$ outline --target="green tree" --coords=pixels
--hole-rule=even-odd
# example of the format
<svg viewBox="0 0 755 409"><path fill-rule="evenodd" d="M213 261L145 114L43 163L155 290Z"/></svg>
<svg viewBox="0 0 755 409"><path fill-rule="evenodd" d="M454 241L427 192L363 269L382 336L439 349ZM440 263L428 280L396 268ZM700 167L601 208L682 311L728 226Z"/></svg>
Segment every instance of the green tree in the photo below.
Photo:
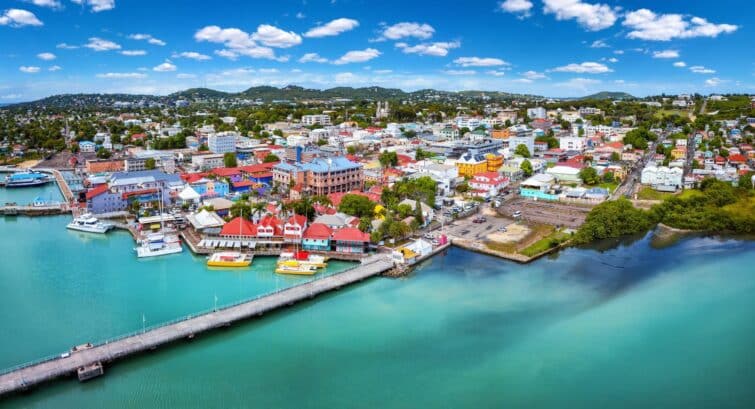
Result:
<svg viewBox="0 0 755 409"><path fill-rule="evenodd" d="M150 170L152 170L156 168L156 162L154 158L149 158L145 160L145 169Z"/></svg>
<svg viewBox="0 0 755 409"><path fill-rule="evenodd" d="M514 153L525 158L530 158L530 152L527 146L523 144L519 144L515 149Z"/></svg>
<svg viewBox="0 0 755 409"><path fill-rule="evenodd" d="M533 167L530 161L529 160L525 160L521 163L520 167L525 177L531 177L534 172Z"/></svg>
<svg viewBox="0 0 755 409"><path fill-rule="evenodd" d="M375 207L375 203L365 196L354 194L347 194L342 197L338 210L342 212L357 217L368 217L372 216Z"/></svg>
<svg viewBox="0 0 755 409"><path fill-rule="evenodd" d="M237 161L236 154L232 152L228 152L224 154L223 160L224 162L224 166L228 168L232 168L237 166Z"/></svg>
<svg viewBox="0 0 755 409"><path fill-rule="evenodd" d="M579 173L579 176L585 184L592 185L599 183L599 178L596 169L592 167L588 166L581 169Z"/></svg>
<svg viewBox="0 0 755 409"><path fill-rule="evenodd" d="M621 157L619 153L617 152L612 152L610 158L612 162L617 162L621 160Z"/></svg>
<svg viewBox="0 0 755 409"><path fill-rule="evenodd" d="M277 156L271 153L267 155L266 155L264 159L263 158L263 163L267 163L280 162L280 158Z"/></svg>
<svg viewBox="0 0 755 409"><path fill-rule="evenodd" d="M574 241L579 244L586 243L602 239L620 237L624 235L633 234L646 231L654 224L652 219L647 212L634 208L628 200L624 198L616 200L603 202L592 209L592 211L588 214L584 224L580 227L574 237Z"/></svg>
<svg viewBox="0 0 755 409"><path fill-rule="evenodd" d="M395 167L398 163L398 157L395 151L390 152L386 151L379 155L379 161L382 167Z"/></svg>
<svg viewBox="0 0 755 409"><path fill-rule="evenodd" d="M97 157L102 159L106 159L111 157L111 152L101 147L97 150L96 155Z"/></svg>
<svg viewBox="0 0 755 409"><path fill-rule="evenodd" d="M199 146L198 151L203 152L209 151L209 147L205 144L203 144Z"/></svg>

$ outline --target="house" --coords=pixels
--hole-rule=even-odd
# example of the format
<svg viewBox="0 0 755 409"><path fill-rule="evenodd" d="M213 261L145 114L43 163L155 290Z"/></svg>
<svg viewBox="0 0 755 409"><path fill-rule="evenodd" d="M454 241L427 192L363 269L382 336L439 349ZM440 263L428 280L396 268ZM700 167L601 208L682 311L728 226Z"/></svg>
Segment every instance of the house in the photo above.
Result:
<svg viewBox="0 0 755 409"><path fill-rule="evenodd" d="M280 219L274 216L270 215L265 215L256 225L258 238L266 238L283 237L283 224Z"/></svg>
<svg viewBox="0 0 755 409"><path fill-rule="evenodd" d="M300 242L302 239L304 231L307 229L307 217L303 215L293 215L288 219L284 225L283 230L283 236L285 241L290 242Z"/></svg>
<svg viewBox="0 0 755 409"><path fill-rule="evenodd" d="M475 176L469 181L469 185L473 190L475 195L484 198L498 195L509 183L509 179L500 175L496 172L484 172L473 175Z"/></svg>
<svg viewBox="0 0 755 409"><path fill-rule="evenodd" d="M257 237L257 226L248 219L240 217L236 217L225 224L220 231L220 236L225 238L236 239L248 239Z"/></svg>
<svg viewBox="0 0 755 409"><path fill-rule="evenodd" d="M79 142L79 148L80 152L85 153L92 153L96 151L96 145L94 142L88 141L83 141Z"/></svg>
<svg viewBox="0 0 755 409"><path fill-rule="evenodd" d="M345 227L334 231L332 238L335 247L335 251L346 253L367 253L369 247L370 239L369 234L365 233L354 227Z"/></svg>
<svg viewBox="0 0 755 409"><path fill-rule="evenodd" d="M327 225L330 229L335 230L343 228L349 226L352 219L356 219L353 217L339 212L332 214L324 214L315 218L314 223L323 224Z"/></svg>
<svg viewBox="0 0 755 409"><path fill-rule="evenodd" d="M419 239L397 249L398 250L393 251L391 256L394 261L401 264L412 264L422 258L431 254L433 249L432 244L423 239Z"/></svg>
<svg viewBox="0 0 755 409"><path fill-rule="evenodd" d="M456 162L456 166L458 169L459 176L467 176L472 177L474 174L487 171L487 160L484 155L471 151L469 151L460 157Z"/></svg>
<svg viewBox="0 0 755 409"><path fill-rule="evenodd" d="M333 231L328 225L320 223L313 223L307 227L302 236L302 247L304 250L327 251L331 250L331 238Z"/></svg>
<svg viewBox="0 0 755 409"><path fill-rule="evenodd" d="M210 206L218 215L223 216L228 215L231 208L233 204L233 202L227 199L220 197L212 198L204 200L203 203L204 206Z"/></svg>

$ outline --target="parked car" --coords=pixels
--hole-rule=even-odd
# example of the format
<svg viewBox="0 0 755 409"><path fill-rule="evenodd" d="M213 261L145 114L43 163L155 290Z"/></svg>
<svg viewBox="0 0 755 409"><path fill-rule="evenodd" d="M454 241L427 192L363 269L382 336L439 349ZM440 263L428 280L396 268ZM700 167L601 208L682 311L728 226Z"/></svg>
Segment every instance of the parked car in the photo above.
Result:
<svg viewBox="0 0 755 409"><path fill-rule="evenodd" d="M521 217L522 214L521 211L516 211L511 215L515 218Z"/></svg>

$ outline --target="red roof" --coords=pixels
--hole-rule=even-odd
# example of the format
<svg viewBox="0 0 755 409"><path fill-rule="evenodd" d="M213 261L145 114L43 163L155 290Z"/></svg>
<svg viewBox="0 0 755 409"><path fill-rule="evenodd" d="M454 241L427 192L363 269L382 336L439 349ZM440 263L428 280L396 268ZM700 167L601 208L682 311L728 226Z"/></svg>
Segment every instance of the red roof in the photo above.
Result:
<svg viewBox="0 0 755 409"><path fill-rule="evenodd" d="M139 196L145 194L157 193L159 191L155 188L150 188L152 189L144 189L126 192L122 193L121 198L126 199L133 196Z"/></svg>
<svg viewBox="0 0 755 409"><path fill-rule="evenodd" d="M746 158L743 155L739 154L733 154L728 157L729 162L739 163L743 163L746 162Z"/></svg>
<svg viewBox="0 0 755 409"><path fill-rule="evenodd" d="M257 233L257 227L250 221L246 219L240 217L236 217L224 225L220 233L221 236L239 236L256 237Z"/></svg>
<svg viewBox="0 0 755 409"><path fill-rule="evenodd" d="M331 228L325 224L319 223L313 223L306 229L303 235L303 239L329 239L333 233Z"/></svg>
<svg viewBox="0 0 755 409"><path fill-rule="evenodd" d="M481 172L474 174L473 178L479 178L496 179L501 177L497 172L489 171L485 172Z"/></svg>
<svg viewBox="0 0 755 409"><path fill-rule="evenodd" d="M235 188L252 186L256 185L256 183L249 180L245 179L237 182L232 182L232 186Z"/></svg>
<svg viewBox="0 0 755 409"><path fill-rule="evenodd" d="M306 226L307 220L306 216L302 215L293 215L287 220L287 224L292 225Z"/></svg>
<svg viewBox="0 0 755 409"><path fill-rule="evenodd" d="M282 222L276 217L271 215L267 215L262 218L258 224L258 226L273 227L273 236L283 236Z"/></svg>
<svg viewBox="0 0 755 409"><path fill-rule="evenodd" d="M106 184L101 184L90 190L86 192L86 199L88 200L100 195L108 191L108 185Z"/></svg>
<svg viewBox="0 0 755 409"><path fill-rule="evenodd" d="M370 242L370 235L361 231L357 228L351 227L345 227L335 231L333 235L333 240L340 241L363 242Z"/></svg>
<svg viewBox="0 0 755 409"><path fill-rule="evenodd" d="M251 174L262 173L267 173L271 171L271 169L279 162L273 162L269 163L265 163L249 165L243 166L239 168L242 172Z"/></svg>
<svg viewBox="0 0 755 409"><path fill-rule="evenodd" d="M241 174L240 173L240 171L238 167L231 168L227 168L223 167L224 168L217 168L213 169L210 173L214 174L221 177L228 177Z"/></svg>
<svg viewBox="0 0 755 409"><path fill-rule="evenodd" d="M203 178L207 176L207 173L186 173L180 175L181 179L188 183L193 183L202 179Z"/></svg>

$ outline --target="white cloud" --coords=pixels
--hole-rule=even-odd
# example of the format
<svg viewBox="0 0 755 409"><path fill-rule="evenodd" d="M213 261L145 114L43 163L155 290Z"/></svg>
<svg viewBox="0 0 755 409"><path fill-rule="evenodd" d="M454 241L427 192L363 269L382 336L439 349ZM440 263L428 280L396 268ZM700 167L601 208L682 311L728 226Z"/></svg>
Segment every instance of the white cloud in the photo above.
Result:
<svg viewBox="0 0 755 409"><path fill-rule="evenodd" d="M486 74L498 77L501 77L505 75L505 72L500 70L489 70L491 71L487 71Z"/></svg>
<svg viewBox="0 0 755 409"><path fill-rule="evenodd" d="M139 33L135 33L137 34L130 34L128 37L129 39L146 41L150 44L161 46L165 46L166 44L167 43L162 40L158 39L149 34Z"/></svg>
<svg viewBox="0 0 755 409"><path fill-rule="evenodd" d="M103 39L96 37L90 37L88 43L83 46L98 52L121 49L120 45L111 41Z"/></svg>
<svg viewBox="0 0 755 409"><path fill-rule="evenodd" d="M44 24L33 13L26 10L18 9L6 9L0 17L0 27L5 25L16 28L27 26L41 26Z"/></svg>
<svg viewBox="0 0 755 409"><path fill-rule="evenodd" d="M576 64L574 63L552 69L552 71L559 72L586 73L593 74L612 72L613 70L603 64L595 62L582 62L584 63Z"/></svg>
<svg viewBox="0 0 755 409"><path fill-rule="evenodd" d="M410 46L406 43L402 42L396 43L396 47L400 49L407 54L416 54L442 57L447 55L450 49L454 49L460 47L460 42L456 41L451 42L445 42L423 43L412 46Z"/></svg>
<svg viewBox="0 0 755 409"><path fill-rule="evenodd" d="M174 53L171 58L184 58L191 59L199 61L204 61L209 60L212 58L210 56L196 52L191 51L189 52Z"/></svg>
<svg viewBox="0 0 755 409"><path fill-rule="evenodd" d="M301 44L302 40L302 37L292 31L288 32L271 25L263 24L258 26L257 31L251 35L252 40L257 41L267 46L279 48L289 48Z"/></svg>
<svg viewBox="0 0 755 409"><path fill-rule="evenodd" d="M322 25L315 27L303 34L304 37L313 38L318 38L332 36L336 36L340 34L354 29L359 26L359 22L357 20L346 18L339 18Z"/></svg>
<svg viewBox="0 0 755 409"><path fill-rule="evenodd" d="M705 82L706 87L707 86L714 87L726 82L726 81L716 77L712 77L714 78L707 79Z"/></svg>
<svg viewBox="0 0 755 409"><path fill-rule="evenodd" d="M420 39L428 39L434 34L435 30L433 27L427 24L422 24L414 22L403 22L385 27L379 40L399 40L399 39L412 37Z"/></svg>
<svg viewBox="0 0 755 409"><path fill-rule="evenodd" d="M609 46L607 43L602 40L596 40L589 46L592 48L608 48Z"/></svg>
<svg viewBox="0 0 755 409"><path fill-rule="evenodd" d="M107 73L96 74L96 77L100 78L115 79L138 79L147 77L147 75L142 73L132 72L111 72Z"/></svg>
<svg viewBox="0 0 755 409"><path fill-rule="evenodd" d="M26 2L30 3L36 6L42 7L46 7L54 9L58 9L62 8L62 4L57 0L26 0Z"/></svg>
<svg viewBox="0 0 755 409"><path fill-rule="evenodd" d="M618 55L622 55L624 54L624 50L614 50L613 53Z"/></svg>
<svg viewBox="0 0 755 409"><path fill-rule="evenodd" d="M124 50L119 53L125 56L142 56L147 54L148 53L144 50Z"/></svg>
<svg viewBox="0 0 755 409"><path fill-rule="evenodd" d="M674 62L673 65L674 67L678 67L681 68L686 67L686 63L682 61L676 61L678 62Z"/></svg>
<svg viewBox="0 0 755 409"><path fill-rule="evenodd" d="M154 66L153 71L162 72L169 72L176 71L177 67L169 61L167 61L155 67Z"/></svg>
<svg viewBox="0 0 755 409"><path fill-rule="evenodd" d="M579 0L543 0L544 6L543 13L550 14L555 14L557 20L565 20L574 19L584 28L591 31L597 31L605 29L612 26L617 21L617 9L605 4L591 4L583 2Z"/></svg>
<svg viewBox="0 0 755 409"><path fill-rule="evenodd" d="M248 33L236 28L223 28L214 26L207 26L197 31L194 36L197 41L202 42L204 41L223 44L226 48L222 50L215 51L215 54L232 60L237 58L242 55L253 58L263 58L277 60L287 60L287 57L276 57L275 53L272 48L259 46L251 37Z"/></svg>
<svg viewBox="0 0 755 409"><path fill-rule="evenodd" d="M536 71L530 70L525 72L521 73L522 76L527 79L531 81L530 82L534 80L547 78L545 74Z"/></svg>
<svg viewBox="0 0 755 409"><path fill-rule="evenodd" d="M261 68L257 71L263 74L279 73L278 72L280 71L278 69L274 68Z"/></svg>
<svg viewBox="0 0 755 409"><path fill-rule="evenodd" d="M316 53L305 53L298 61L298 62L303 63L313 62L320 63L327 63L328 61L326 58L322 57L318 54Z"/></svg>
<svg viewBox="0 0 755 409"><path fill-rule="evenodd" d="M56 57L53 53L45 52L37 54L37 56L38 58L46 61L50 61L55 59Z"/></svg>
<svg viewBox="0 0 755 409"><path fill-rule="evenodd" d="M486 67L499 66L510 65L509 63L500 59L496 58L467 57L461 57L454 60L454 63L463 67Z"/></svg>
<svg viewBox="0 0 755 409"><path fill-rule="evenodd" d="M377 70L373 70L372 72L376 74L380 74L384 75L385 74L389 74L393 72L393 70L387 69L379 69Z"/></svg>
<svg viewBox="0 0 755 409"><path fill-rule="evenodd" d="M522 83L529 84L533 82L533 80L528 78L521 78L513 80L513 82L520 83Z"/></svg>
<svg viewBox="0 0 755 409"><path fill-rule="evenodd" d="M110 10L115 8L115 0L72 0L72 2L81 5L90 6L92 12L98 12Z"/></svg>
<svg viewBox="0 0 755 409"><path fill-rule="evenodd" d="M613 57L609 58L606 60L611 63L615 63L619 61L617 58Z"/></svg>
<svg viewBox="0 0 755 409"><path fill-rule="evenodd" d="M673 50L669 49L670 50L657 51L653 52L653 58L669 59L678 58L679 58L679 53L677 50Z"/></svg>
<svg viewBox="0 0 755 409"><path fill-rule="evenodd" d="M50 67L49 66L48 71L49 71L53 72L58 71L62 69L63 68L57 65L54 65Z"/></svg>
<svg viewBox="0 0 755 409"><path fill-rule="evenodd" d="M739 26L728 24L713 24L700 17L693 17L687 21L685 16L678 14L657 14L647 9L640 9L626 14L623 25L633 30L627 34L627 38L658 41L667 41L678 38L680 39L698 37L716 37L722 33L730 33L737 30Z"/></svg>
<svg viewBox="0 0 755 409"><path fill-rule="evenodd" d="M477 72L473 70L446 70L442 72L449 75L459 76L463 76L476 75Z"/></svg>
<svg viewBox="0 0 755 409"><path fill-rule="evenodd" d="M184 73L180 73L176 75L176 78L181 79L190 79L197 78L197 75L195 74Z"/></svg>
<svg viewBox="0 0 755 409"><path fill-rule="evenodd" d="M352 63L356 63L365 62L373 59L381 55L381 52L372 48L368 48L364 50L358 50L350 51L345 54L335 61L333 63L337 65Z"/></svg>
<svg viewBox="0 0 755 409"><path fill-rule="evenodd" d="M519 14L526 17L530 15L530 11L534 4L529 0L504 0L500 5L500 7L503 11L516 14Z"/></svg>
<svg viewBox="0 0 755 409"><path fill-rule="evenodd" d="M61 49L77 49L81 47L74 45L70 45L66 43L60 43L56 45L56 48Z"/></svg>
<svg viewBox="0 0 755 409"><path fill-rule="evenodd" d="M306 18L306 15L302 12L297 12L295 16L298 19L302 19Z"/></svg>
<svg viewBox="0 0 755 409"><path fill-rule="evenodd" d="M40 71L40 67L34 66L20 66L19 69L21 72L28 73L37 73Z"/></svg>
<svg viewBox="0 0 755 409"><path fill-rule="evenodd" d="M689 68L691 72L701 74L714 74L716 71L705 67L697 65L698 66L692 66Z"/></svg>

